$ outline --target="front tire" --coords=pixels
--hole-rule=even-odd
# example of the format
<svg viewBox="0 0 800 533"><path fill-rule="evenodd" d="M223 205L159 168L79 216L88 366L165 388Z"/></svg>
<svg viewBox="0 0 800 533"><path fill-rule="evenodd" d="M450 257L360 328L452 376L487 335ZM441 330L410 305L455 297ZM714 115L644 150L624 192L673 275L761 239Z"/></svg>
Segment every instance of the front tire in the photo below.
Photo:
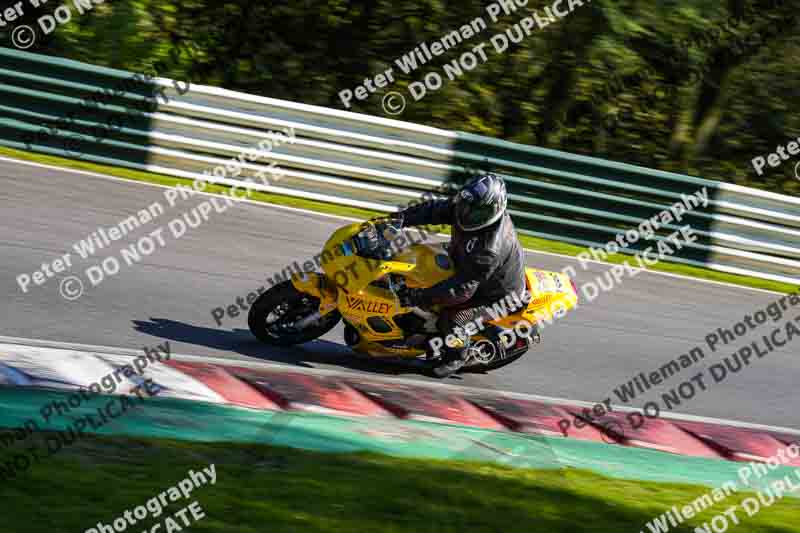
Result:
<svg viewBox="0 0 800 533"><path fill-rule="evenodd" d="M271 288L260 296L251 307L248 316L248 323L250 331L260 340L265 343L276 346L290 346L311 341L323 335L335 327L341 318L341 314L335 310L302 328L293 327L296 322L310 316L318 311L320 302L318 298L297 290L289 279Z"/></svg>

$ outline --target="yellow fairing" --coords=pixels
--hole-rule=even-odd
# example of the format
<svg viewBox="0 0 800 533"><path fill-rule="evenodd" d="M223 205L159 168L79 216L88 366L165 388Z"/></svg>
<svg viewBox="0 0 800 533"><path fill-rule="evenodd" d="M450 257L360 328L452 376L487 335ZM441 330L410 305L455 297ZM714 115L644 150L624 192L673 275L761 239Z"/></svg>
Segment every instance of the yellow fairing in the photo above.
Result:
<svg viewBox="0 0 800 533"><path fill-rule="evenodd" d="M322 275L315 273L303 273L301 274L293 274L291 279L292 283L297 290L318 298L320 299L320 314L325 315L337 308L338 292L335 286L328 282Z"/></svg>
<svg viewBox="0 0 800 533"><path fill-rule="evenodd" d="M502 319L490 322L505 328L511 328L521 320L525 320L532 324L542 321L551 321L561 316L568 311L576 307L578 299L575 289L569 277L565 274L534 269L526 267L526 287L530 295L530 301L523 311L509 315Z"/></svg>
<svg viewBox="0 0 800 533"><path fill-rule="evenodd" d="M344 288L352 294L362 291L371 283L389 273L394 272L405 275L409 287L429 287L451 276L454 272L445 250L439 245L415 244L409 241L402 235L393 242L393 249L401 251L390 261L382 261L356 256L354 247L350 244L350 240L363 229L363 225L356 223L339 229L333 234L324 247L322 255L322 267L327 278L333 281L337 287ZM436 263L438 255L440 265Z"/></svg>
<svg viewBox="0 0 800 533"><path fill-rule="evenodd" d="M344 319L358 330L361 340L353 349L375 356L401 356L417 357L422 350L378 344L378 341L403 340L403 332L394 320L395 316L411 312L409 308L400 307L398 300L385 286L383 278L390 273L403 274L409 287L429 287L453 275L454 271L446 251L442 246L417 243L402 235L393 241L393 248L396 252L392 260L384 261L364 258L356 255L351 239L363 229L363 225L356 223L339 229L333 234L324 247L321 260L325 282L335 286L337 307ZM315 281L302 284L293 280L298 289L318 297Z"/></svg>

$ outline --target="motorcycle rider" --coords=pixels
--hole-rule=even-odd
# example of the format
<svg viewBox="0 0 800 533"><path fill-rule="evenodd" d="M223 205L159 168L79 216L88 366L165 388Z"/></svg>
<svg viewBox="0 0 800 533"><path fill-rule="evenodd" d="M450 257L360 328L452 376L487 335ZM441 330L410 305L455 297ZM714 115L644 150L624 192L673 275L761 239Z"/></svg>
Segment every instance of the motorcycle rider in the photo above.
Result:
<svg viewBox="0 0 800 533"><path fill-rule="evenodd" d="M452 226L452 236L448 252L456 270L455 275L429 288L405 288L397 293L404 307L439 305L443 305L437 326L443 339L481 317L485 320L491 320L486 307L513 292L520 294L526 289L524 253L511 219L506 210L507 204L506 186L502 178L489 172L471 180L452 198L432 201L411 207L391 216L401 218L403 227L447 224ZM464 367L469 346L469 338L458 346L446 346L442 361L433 371L437 377L446 378Z"/></svg>

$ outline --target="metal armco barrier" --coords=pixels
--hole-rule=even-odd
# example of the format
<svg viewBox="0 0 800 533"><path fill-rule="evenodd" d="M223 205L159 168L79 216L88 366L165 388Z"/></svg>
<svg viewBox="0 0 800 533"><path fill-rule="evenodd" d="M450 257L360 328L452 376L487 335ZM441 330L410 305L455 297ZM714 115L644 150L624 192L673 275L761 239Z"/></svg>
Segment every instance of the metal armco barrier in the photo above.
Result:
<svg viewBox="0 0 800 533"><path fill-rule="evenodd" d="M267 158L243 165L241 175L215 179L229 185L265 171L272 161L286 174L278 183L257 183L253 189L390 212L429 191L443 190L444 182L463 182L471 169L485 163L505 177L510 189L510 210L520 233L582 245L602 246L617 235L704 187L708 189L709 207L689 212L680 223L667 224L654 239L662 240L681 225L690 224L700 238L668 259L672 261L789 283L800 283L800 199L736 185L415 124L191 84L190 90L181 96L176 88L186 86L160 77L150 82L134 78L132 73L0 47L0 145L192 179L253 147L270 132L293 127L297 141L276 147ZM152 96L155 87L162 93L152 111L140 112L142 100ZM110 98L87 105L88 95L107 92ZM635 252L657 243L642 240L625 251Z"/></svg>

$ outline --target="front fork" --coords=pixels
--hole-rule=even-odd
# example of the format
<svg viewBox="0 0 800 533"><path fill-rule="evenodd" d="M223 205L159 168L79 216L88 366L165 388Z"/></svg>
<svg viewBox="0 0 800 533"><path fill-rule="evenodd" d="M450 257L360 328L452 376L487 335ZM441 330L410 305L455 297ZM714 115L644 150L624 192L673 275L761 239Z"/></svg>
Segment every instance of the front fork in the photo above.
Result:
<svg viewBox="0 0 800 533"><path fill-rule="evenodd" d="M324 316L337 309L338 305L338 290L335 285L328 280L325 276L315 272L307 273L306 272L293 274L291 280L294 287L297 291L319 298L320 302L318 311L312 315L302 320L312 322Z"/></svg>

